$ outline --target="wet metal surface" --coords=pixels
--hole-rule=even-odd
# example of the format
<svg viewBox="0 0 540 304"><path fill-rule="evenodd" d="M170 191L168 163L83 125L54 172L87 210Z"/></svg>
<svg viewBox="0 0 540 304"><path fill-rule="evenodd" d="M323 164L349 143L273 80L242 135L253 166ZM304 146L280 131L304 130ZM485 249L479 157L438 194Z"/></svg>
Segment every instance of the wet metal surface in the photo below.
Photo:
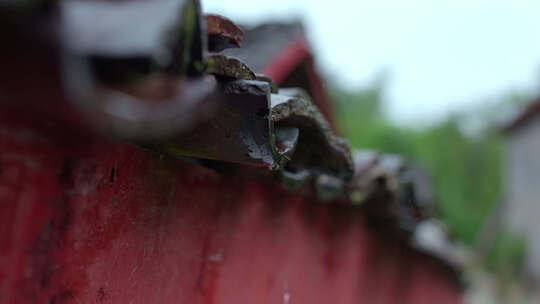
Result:
<svg viewBox="0 0 540 304"><path fill-rule="evenodd" d="M299 128L283 127L274 127L275 131L275 149L278 153L280 155L287 161L291 160L296 149L299 137Z"/></svg>
<svg viewBox="0 0 540 304"><path fill-rule="evenodd" d="M278 93L279 89L276 83L268 76L264 74L259 73L255 73L256 80L263 81L269 83L271 87L271 93L276 94Z"/></svg>
<svg viewBox="0 0 540 304"><path fill-rule="evenodd" d="M157 142L150 145L154 149L172 155L179 155L266 167L273 169L278 169L294 150L297 133L292 129L280 131L283 146L281 152L275 147L275 140L274 125L269 115L269 101L270 87L266 82L239 80L220 84L223 95L223 102L216 115L207 123L198 126L196 130L178 138L174 138L167 142Z"/></svg>

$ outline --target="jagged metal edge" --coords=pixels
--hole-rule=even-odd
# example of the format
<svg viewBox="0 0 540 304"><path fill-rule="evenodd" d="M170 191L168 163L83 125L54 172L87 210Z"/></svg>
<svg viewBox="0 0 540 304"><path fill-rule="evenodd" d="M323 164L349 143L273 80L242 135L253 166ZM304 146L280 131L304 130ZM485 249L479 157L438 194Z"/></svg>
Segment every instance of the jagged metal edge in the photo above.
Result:
<svg viewBox="0 0 540 304"><path fill-rule="evenodd" d="M302 131L308 128L321 135L324 140L324 145L319 149L327 149L324 154L328 157L320 160L322 167L326 167L326 172L320 172L320 168L311 168L307 167L304 169L316 171L314 173L327 174L337 177L346 181L352 177L354 172L354 165L351 155L348 141L335 135L330 126L319 110L310 99L284 95L272 94L271 99L272 106L271 113L273 122L278 126L282 123L289 121L295 121L299 124L292 126L300 128L300 136L302 136ZM297 153L309 153L310 151L301 150L310 147L305 147L297 146ZM294 155L290 162L295 162ZM298 123L301 121L305 123Z"/></svg>

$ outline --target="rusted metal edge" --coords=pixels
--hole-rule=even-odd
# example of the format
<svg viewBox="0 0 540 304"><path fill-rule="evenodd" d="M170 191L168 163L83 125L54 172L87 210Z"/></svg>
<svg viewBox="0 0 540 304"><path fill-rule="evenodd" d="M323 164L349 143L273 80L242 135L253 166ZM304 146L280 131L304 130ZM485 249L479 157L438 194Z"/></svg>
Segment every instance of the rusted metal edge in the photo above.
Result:
<svg viewBox="0 0 540 304"><path fill-rule="evenodd" d="M275 170L286 167L286 176L291 176L300 171L305 171L319 180L328 181L321 183L321 187L337 179L346 181L353 176L354 168L347 141L336 136L325 119L310 99L276 94L271 94L271 85L267 82L252 80L220 81L220 90L222 94L222 104L214 117L186 134L163 141L153 142L148 145L162 153L266 167Z"/></svg>
<svg viewBox="0 0 540 304"><path fill-rule="evenodd" d="M242 46L244 31L229 19L219 15L207 14L204 16L206 25L206 33L208 36L208 49L212 52L219 52L228 48L238 48Z"/></svg>
<svg viewBox="0 0 540 304"><path fill-rule="evenodd" d="M256 80L268 83L270 86L271 93L277 94L279 89L275 82L268 76L260 73L256 73L244 62L242 60L235 57L219 54L209 54L206 58L206 72L215 76L225 81L236 80Z"/></svg>

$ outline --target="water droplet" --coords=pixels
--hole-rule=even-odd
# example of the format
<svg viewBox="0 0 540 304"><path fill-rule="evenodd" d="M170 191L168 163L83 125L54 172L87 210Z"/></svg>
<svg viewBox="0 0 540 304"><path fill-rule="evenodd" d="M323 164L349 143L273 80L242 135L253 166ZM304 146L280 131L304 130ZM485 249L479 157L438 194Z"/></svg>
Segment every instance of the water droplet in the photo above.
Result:
<svg viewBox="0 0 540 304"><path fill-rule="evenodd" d="M283 304L288 304L290 300L290 294L289 292L285 292L283 295Z"/></svg>

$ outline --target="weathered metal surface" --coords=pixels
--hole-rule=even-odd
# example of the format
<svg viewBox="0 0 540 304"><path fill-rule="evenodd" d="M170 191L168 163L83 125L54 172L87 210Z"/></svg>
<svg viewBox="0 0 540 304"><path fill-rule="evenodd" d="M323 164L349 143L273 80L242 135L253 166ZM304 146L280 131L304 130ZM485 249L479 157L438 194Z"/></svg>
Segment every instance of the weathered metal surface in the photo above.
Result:
<svg viewBox="0 0 540 304"><path fill-rule="evenodd" d="M302 188L312 181L314 175L311 171L307 170L303 170L295 172L289 170L283 169L278 174L279 179L283 185L284 185L289 189L294 190L298 190Z"/></svg>
<svg viewBox="0 0 540 304"><path fill-rule="evenodd" d="M299 129L294 127L274 127L274 132L275 144L274 142L275 149L284 160L282 161L282 165L291 160L295 151L297 147L299 136Z"/></svg>
<svg viewBox="0 0 540 304"><path fill-rule="evenodd" d="M257 73L263 73L269 76L281 87L299 87L309 92L314 102L333 127L334 112L332 111L331 102L327 89L314 64L314 55L307 41L303 25L297 22L273 22L246 29L242 48L224 50L223 54L234 56L245 62Z"/></svg>
<svg viewBox="0 0 540 304"><path fill-rule="evenodd" d="M244 31L229 19L220 15L206 14L205 16L206 28L206 32L208 36L208 49L212 52L219 52L228 48L238 48L242 46Z"/></svg>
<svg viewBox="0 0 540 304"><path fill-rule="evenodd" d="M362 205L371 202L375 204L382 202L393 205L397 199L397 193L399 190L399 182L396 175L386 170L384 166L381 166L381 154L377 152L360 150L353 153L353 157L356 169L353 178L348 186L348 194L352 204L357 205Z"/></svg>
<svg viewBox="0 0 540 304"><path fill-rule="evenodd" d="M379 157L378 164L383 171L387 173L387 184L394 194L395 202L391 208L392 212L388 212L394 219L400 229L409 233L413 233L419 222L431 216L431 206L434 202L423 202L419 201L416 194L421 191L420 186L412 173L417 169L411 166L401 157L397 155L390 155L386 154Z"/></svg>
<svg viewBox="0 0 540 304"><path fill-rule="evenodd" d="M269 77L255 74L242 61L222 55L211 55L206 70L218 76L217 82L212 76L202 77L195 75L182 65L195 66L198 58L202 61L204 35L198 35L200 11L198 2L171 0L158 4L152 14L161 18L149 20L143 41L129 29L128 21L142 14L148 8L147 4L127 2L116 6L111 3L66 2L61 4L60 35L63 47L63 88L78 110L103 134L118 137L165 154L269 167L273 169L284 168L279 174L285 184L293 188L310 185L312 191L325 201L347 196L354 205L372 202L367 209L374 209L377 216L391 220L404 230L412 231L424 208L416 205L414 182L407 176L403 160L396 157L376 156L376 165L368 168L357 168L354 180L347 184L354 170L346 142L335 136L324 119L305 92L295 89L282 89L269 100L269 91L276 92L277 88ZM212 19L212 22L225 22L214 26L235 26L225 19ZM237 79L259 79L267 83L243 81ZM103 14L103 25L92 21ZM105 39L98 39L101 32L107 32ZM224 92L221 104L218 91ZM173 7L179 7L176 12L168 11ZM219 33L215 27L209 33ZM185 29L190 29L192 34L187 34Z"/></svg>
<svg viewBox="0 0 540 304"><path fill-rule="evenodd" d="M392 229L399 233L405 233L407 237L411 236L419 223L432 215L432 201L420 200L416 193L421 193L426 185L413 173L420 169L408 165L401 156L382 154L374 151L360 150L353 153L356 170L352 180L348 183L346 191L348 198L353 205L363 206L367 214L375 221L376 225L383 226L387 229Z"/></svg>
<svg viewBox="0 0 540 304"><path fill-rule="evenodd" d="M271 87L271 93L276 94L278 93L279 89L276 83L268 76L264 74L259 73L255 73L256 80L263 81L269 83Z"/></svg>
<svg viewBox="0 0 540 304"><path fill-rule="evenodd" d="M270 88L268 84L264 82L247 80L239 80L221 83L221 90L224 96L223 103L216 116L206 123L201 125L193 132L188 133L183 136L165 141L150 142L147 146L155 150L171 155L177 155L267 167L271 169L279 169L290 157L295 148L298 135L297 131L288 132L284 129L280 133L281 143L280 147L276 146L274 124L269 114L270 109L269 100Z"/></svg>
<svg viewBox="0 0 540 304"><path fill-rule="evenodd" d="M345 190L346 182L339 178L330 175L322 174L317 176L314 182L315 192L318 198L322 201L331 201L336 199L343 195Z"/></svg>
<svg viewBox="0 0 540 304"><path fill-rule="evenodd" d="M256 78L255 74L245 63L238 59L233 57L222 55L210 55L207 59L207 72L226 79L228 80L235 79L251 80L255 80Z"/></svg>
<svg viewBox="0 0 540 304"><path fill-rule="evenodd" d="M299 128L300 132L298 147L293 159L288 165L292 171L300 171L306 169L318 174L326 174L347 180L352 177L354 170L354 166L350 154L348 143L343 139L338 137L333 133L325 119L312 102L308 99L290 96L272 94L272 119L277 126L293 126Z"/></svg>
<svg viewBox="0 0 540 304"><path fill-rule="evenodd" d="M47 117L20 111L16 112L0 107L0 205L3 209L0 213L0 303L251 303L402 303L406 304L461 303L460 287L449 279L449 272L437 261L370 227L362 210L331 204L317 204L316 200L285 191L278 185L245 180L166 157L132 146L95 137L82 138L77 131Z"/></svg>

